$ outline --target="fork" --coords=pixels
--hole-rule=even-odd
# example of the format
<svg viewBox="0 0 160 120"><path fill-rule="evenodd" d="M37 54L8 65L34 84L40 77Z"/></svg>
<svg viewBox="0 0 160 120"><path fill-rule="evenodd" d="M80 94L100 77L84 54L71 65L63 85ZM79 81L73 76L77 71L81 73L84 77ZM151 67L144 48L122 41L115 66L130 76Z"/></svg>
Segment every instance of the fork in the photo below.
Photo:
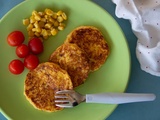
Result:
<svg viewBox="0 0 160 120"><path fill-rule="evenodd" d="M57 91L55 95L55 105L59 107L63 107L68 108L74 107L78 105L82 102L91 103L95 103L112 104L118 104L131 103L136 102L151 101L155 100L156 97L155 94L151 94L129 93L106 93L90 94L83 95L73 90L64 90L60 91Z"/></svg>

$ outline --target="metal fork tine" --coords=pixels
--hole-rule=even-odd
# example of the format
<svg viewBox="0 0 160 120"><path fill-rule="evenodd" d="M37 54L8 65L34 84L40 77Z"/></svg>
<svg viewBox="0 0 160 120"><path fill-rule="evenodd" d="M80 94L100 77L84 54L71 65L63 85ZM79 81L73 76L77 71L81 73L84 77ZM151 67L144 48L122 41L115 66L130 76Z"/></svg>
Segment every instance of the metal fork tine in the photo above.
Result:
<svg viewBox="0 0 160 120"><path fill-rule="evenodd" d="M63 94L70 93L72 91L70 90L63 90L61 91L57 91L56 94Z"/></svg>
<svg viewBox="0 0 160 120"><path fill-rule="evenodd" d="M67 96L63 95L57 95L55 96L56 100L58 98L64 99L62 98L69 98Z"/></svg>
<svg viewBox="0 0 160 120"><path fill-rule="evenodd" d="M67 104L68 102L69 104L69 100L55 100L55 103L64 102Z"/></svg>
<svg viewBox="0 0 160 120"><path fill-rule="evenodd" d="M68 104L56 104L56 106L60 107L64 107L69 108L74 107L72 105Z"/></svg>

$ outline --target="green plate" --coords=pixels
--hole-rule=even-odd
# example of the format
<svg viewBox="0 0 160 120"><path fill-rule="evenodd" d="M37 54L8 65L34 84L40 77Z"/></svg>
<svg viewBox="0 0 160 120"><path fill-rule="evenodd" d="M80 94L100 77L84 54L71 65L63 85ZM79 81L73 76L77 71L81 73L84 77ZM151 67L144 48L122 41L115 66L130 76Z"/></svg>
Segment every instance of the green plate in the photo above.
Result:
<svg viewBox="0 0 160 120"><path fill-rule="evenodd" d="M124 92L127 86L128 81L130 72L130 55L126 41L124 36L119 26L113 18L104 10L95 4L91 1L83 0L80 1L74 0L28 0L23 2L14 8L3 17L0 22L0 81L0 105L1 111L8 119L21 120L51 120L55 119L60 120L101 120L107 118L113 111L117 105L103 104L89 104L83 103L76 107L71 109L65 109L62 111L51 113L41 111L34 109L32 105L28 102L23 94L24 88L24 82L26 75L28 71L27 69L20 75L14 75L9 72L8 67L9 62L14 59L18 58L15 53L15 48L8 45L6 41L7 35L11 32L15 30L21 30L25 35L27 44L27 34L26 27L22 25L22 19L30 16L33 10L42 11L46 8L49 8L55 11L61 10L65 11L68 16L67 25L64 31L59 32L55 37L51 37L46 41L44 43L44 52L39 56L41 62L47 61L51 53L59 46L63 43L67 35L75 28L82 25L92 25L99 28L101 30L111 49L111 53L108 59L102 67L98 71L91 73L84 84L75 89L84 94L88 93L109 92Z"/></svg>

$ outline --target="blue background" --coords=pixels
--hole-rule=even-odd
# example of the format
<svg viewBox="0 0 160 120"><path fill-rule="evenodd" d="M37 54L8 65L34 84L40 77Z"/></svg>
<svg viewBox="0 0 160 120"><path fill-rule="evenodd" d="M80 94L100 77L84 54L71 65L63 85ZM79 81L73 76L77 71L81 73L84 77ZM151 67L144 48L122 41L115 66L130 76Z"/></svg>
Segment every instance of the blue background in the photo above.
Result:
<svg viewBox="0 0 160 120"><path fill-rule="evenodd" d="M131 56L131 73L128 86L126 92L133 93L152 93L156 94L157 98L154 102L149 102L135 103L118 105L117 109L105 120L160 120L160 93L159 95L160 87L160 77L157 77L147 73L141 70L140 67L139 63L137 60L135 52L136 44L137 40L136 36L132 32L130 23L128 20L120 19L115 16L115 4L113 4L111 0L91 0L103 8L112 15L112 16L118 23L122 29L124 33L127 40ZM19 3L23 1L24 0L0 0L0 18L1 18L12 8ZM6 120L6 119L0 112L0 120Z"/></svg>

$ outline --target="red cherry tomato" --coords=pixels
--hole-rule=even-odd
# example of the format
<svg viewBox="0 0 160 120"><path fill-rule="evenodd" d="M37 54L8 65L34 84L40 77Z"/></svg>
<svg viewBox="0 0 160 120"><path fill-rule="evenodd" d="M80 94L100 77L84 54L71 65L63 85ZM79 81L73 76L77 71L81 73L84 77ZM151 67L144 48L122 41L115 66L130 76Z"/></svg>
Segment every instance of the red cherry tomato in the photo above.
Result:
<svg viewBox="0 0 160 120"><path fill-rule="evenodd" d="M13 60L9 63L9 71L14 74L18 74L22 73L24 69L24 65L23 62L17 59Z"/></svg>
<svg viewBox="0 0 160 120"><path fill-rule="evenodd" d="M30 51L28 46L24 44L19 45L16 49L16 53L18 57L22 58L26 57L29 53Z"/></svg>
<svg viewBox="0 0 160 120"><path fill-rule="evenodd" d="M17 46L23 43L25 39L25 38L22 32L20 31L14 31L10 33L7 38L7 41L10 46Z"/></svg>
<svg viewBox="0 0 160 120"><path fill-rule="evenodd" d="M31 70L37 67L39 63L39 60L37 56L32 54L28 55L24 60L24 66L29 69Z"/></svg>
<svg viewBox="0 0 160 120"><path fill-rule="evenodd" d="M28 42L28 46L32 53L35 54L39 54L43 52L43 45L42 41L38 38L33 38Z"/></svg>

